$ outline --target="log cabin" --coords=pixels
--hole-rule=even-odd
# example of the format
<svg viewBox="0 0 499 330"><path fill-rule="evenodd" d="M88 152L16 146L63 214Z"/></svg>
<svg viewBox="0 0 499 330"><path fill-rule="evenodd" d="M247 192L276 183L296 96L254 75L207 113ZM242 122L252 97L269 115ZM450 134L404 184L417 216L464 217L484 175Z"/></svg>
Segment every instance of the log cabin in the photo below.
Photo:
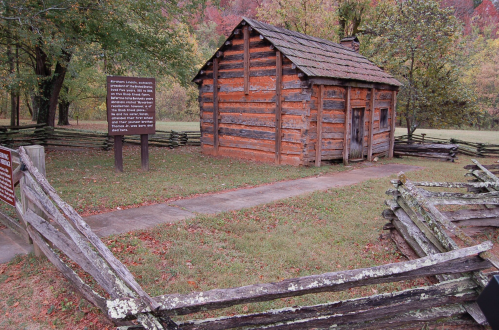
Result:
<svg viewBox="0 0 499 330"><path fill-rule="evenodd" d="M376 156L393 157L396 97L400 82L358 53L359 43L356 37L345 38L340 44L277 27L244 17L227 40L199 71L193 80L199 88L201 143L203 153L291 165L311 165L320 166L322 161L341 160L346 164L350 161L372 160Z"/></svg>

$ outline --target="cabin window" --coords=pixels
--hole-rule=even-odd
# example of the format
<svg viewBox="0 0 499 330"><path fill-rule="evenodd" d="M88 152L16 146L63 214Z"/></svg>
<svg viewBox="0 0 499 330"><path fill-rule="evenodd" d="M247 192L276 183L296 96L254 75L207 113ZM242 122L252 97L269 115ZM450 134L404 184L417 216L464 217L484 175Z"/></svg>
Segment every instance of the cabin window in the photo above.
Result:
<svg viewBox="0 0 499 330"><path fill-rule="evenodd" d="M388 108L382 108L380 114L380 128L387 128L388 126Z"/></svg>

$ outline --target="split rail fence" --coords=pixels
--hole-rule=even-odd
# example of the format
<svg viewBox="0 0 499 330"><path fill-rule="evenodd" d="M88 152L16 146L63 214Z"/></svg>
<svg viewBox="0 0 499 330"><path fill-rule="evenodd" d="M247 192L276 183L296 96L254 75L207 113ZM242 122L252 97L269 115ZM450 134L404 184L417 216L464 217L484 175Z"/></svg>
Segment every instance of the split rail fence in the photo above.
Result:
<svg viewBox="0 0 499 330"><path fill-rule="evenodd" d="M476 241L472 236L487 227L499 227L499 180L496 175L499 171L499 164L495 165L483 166L477 160L472 160L475 164L464 167L471 171L467 174L473 178L470 182L414 182L408 179L402 172L397 179L392 181L395 189L390 189L386 193L393 196L393 200L387 200L386 205L390 207L383 212L383 216L390 221L384 228L391 231L392 237L404 254L410 258L422 258L443 253L460 250L464 247L477 245ZM487 274L479 270L473 271L464 276L474 282L474 290L481 291L487 284L491 275L495 274L499 266L499 259L488 250L480 254L483 259L491 264L496 270ZM471 301L463 306L462 314L469 313L478 324L484 324L486 320L476 304ZM456 275L436 275L436 280L440 283L456 280ZM467 190L464 192L453 192L458 189ZM452 189L452 192L442 191ZM467 266L463 264L463 269Z"/></svg>
<svg viewBox="0 0 499 330"><path fill-rule="evenodd" d="M450 219L464 220L466 212L454 213L453 217L436 210L435 203L448 205L450 201L458 201L460 205L485 205L497 207L470 212L479 219L499 222L497 212L499 183L477 164L476 178L482 182L452 184L441 183L436 186L484 189L488 191L457 195L424 191L419 186L429 186L429 183L413 183L402 176L396 182L395 200L390 202L393 227L397 228L418 253L421 258L368 268L327 273L284 280L279 282L250 285L243 287L151 297L141 288L125 265L121 263L92 231L82 218L71 206L64 202L42 174L43 170L30 148L19 147L18 151L11 150L18 165L14 172L14 182L20 187L21 199L16 201L17 220L4 214L0 219L25 237L29 237L35 244L85 298L103 311L121 330L144 329L227 329L235 328L254 329L325 329L334 326L339 329L412 327L444 320L450 324L471 326L484 323L484 318L474 302L488 279L482 270L499 265L490 252L492 242L479 243L466 236ZM172 321L175 316L223 308L243 304L268 301L314 293L344 291L350 288L436 276L439 282L422 287L317 305L286 308L257 313L188 321ZM80 277L81 272L89 273L95 283L88 283ZM458 237L465 246L461 247L449 237L449 232ZM470 313L475 319L466 318Z"/></svg>
<svg viewBox="0 0 499 330"><path fill-rule="evenodd" d="M63 128L54 128L43 125L30 125L10 128L0 128L0 144L12 148L16 148L20 146L32 145L36 144L48 147L71 148L95 148L104 150L108 150L112 148L114 143L114 139L106 133L94 132ZM149 137L149 145L152 146L172 148L187 145L200 145L200 131L183 131L179 132L173 131L163 131L157 130L155 134ZM136 144L140 144L140 136L129 135L123 138L123 143Z"/></svg>
<svg viewBox="0 0 499 330"><path fill-rule="evenodd" d="M443 139L426 137L424 134L419 135L415 134L410 138L406 135L395 137L394 154L396 156L410 156L432 158L436 158L448 160L453 160L457 154L461 154L478 157L491 157L499 155L499 144L477 143L452 138L450 139Z"/></svg>

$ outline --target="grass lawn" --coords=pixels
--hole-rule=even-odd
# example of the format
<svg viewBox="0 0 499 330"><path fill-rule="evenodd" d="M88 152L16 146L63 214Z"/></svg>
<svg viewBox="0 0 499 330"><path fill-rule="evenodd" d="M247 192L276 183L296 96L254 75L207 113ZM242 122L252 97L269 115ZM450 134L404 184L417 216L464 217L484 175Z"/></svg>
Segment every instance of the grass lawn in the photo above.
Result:
<svg viewBox="0 0 499 330"><path fill-rule="evenodd" d="M152 295L178 292L183 293L274 281L313 274L385 264L403 259L381 227L387 222L381 215L387 197L384 193L390 187L390 177L288 199L252 208L210 216L201 216L174 224L162 225L150 230L133 232L104 239L115 255L126 264L146 291ZM329 165L319 168L301 168L209 157L201 154L198 147L171 149L151 149L151 172L140 171L139 147L126 147L124 153L125 174L114 173L112 152L94 151L67 152L55 151L47 153L47 177L64 199L82 213L91 213L112 208L157 202L179 197L314 175L319 175L352 169L339 165ZM0 329L104 329L112 326L98 311L72 292L69 285L48 261L26 256L15 259L8 265L0 265ZM365 287L334 294L320 294L279 300L271 302L238 306L224 310L222 314L254 312L262 309L303 304L315 304L327 301L391 291L423 284L423 280ZM409 158L389 160L382 160L378 163L403 163L421 166L422 170L408 174L409 179L417 181L465 181L463 166L471 163L469 157L460 156L455 163ZM206 312L196 316L203 317L217 316L216 312ZM497 160L490 158L480 160L484 164L489 164ZM489 236L496 243L498 234L492 231ZM361 163L353 167L367 166Z"/></svg>
<svg viewBox="0 0 499 330"><path fill-rule="evenodd" d="M140 165L140 146L124 146L124 173L116 173L114 169L114 155L112 151L89 150L73 151L48 151L46 155L47 177L65 201L74 206L77 211L85 215L112 209L129 207L133 205L157 203L192 195L252 186L279 181L348 170L354 167L362 167L367 165L359 163L347 168L342 165L326 165L320 168L310 167L277 166L273 164L268 164L225 158L217 158L203 155L198 147L185 147L173 149L150 147L150 171L146 172L142 171Z"/></svg>
<svg viewBox="0 0 499 330"><path fill-rule="evenodd" d="M436 129L417 129L414 133L419 135L423 133L427 134L426 137L431 137L444 139L448 139L453 138L465 141L481 143L499 144L499 131L487 131L465 130L458 130ZM407 135L407 129L398 127L395 133L396 136Z"/></svg>

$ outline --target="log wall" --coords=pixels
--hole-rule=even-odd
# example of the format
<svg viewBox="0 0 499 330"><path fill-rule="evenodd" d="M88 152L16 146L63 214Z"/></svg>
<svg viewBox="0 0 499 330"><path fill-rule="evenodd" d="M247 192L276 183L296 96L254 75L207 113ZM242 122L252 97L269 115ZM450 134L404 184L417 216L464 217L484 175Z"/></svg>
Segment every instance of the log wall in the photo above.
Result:
<svg viewBox="0 0 499 330"><path fill-rule="evenodd" d="M380 156L388 156L388 154L390 143L390 133L392 125L392 117L394 112L393 105L393 91L375 90L374 110L373 135L372 154ZM386 127L381 127L381 109L388 109L388 122Z"/></svg>
<svg viewBox="0 0 499 330"><path fill-rule="evenodd" d="M269 162L275 162L276 144L276 108L277 104L276 87L276 52L267 41L261 40L258 34L251 32L249 36L249 73L250 73L248 90L245 92L244 63L244 38L242 33L236 36L224 51L223 56L219 58L218 93L218 129L219 139L218 152L215 152L214 144L213 115L214 108L213 71L206 71L200 86L201 128L201 139L203 153ZM306 105L312 92L301 87L305 85L299 79L297 70L292 68L292 63L285 58L282 63L282 115L281 119L282 137L280 162L284 164L301 165L304 145L302 134L306 127L305 115L308 111Z"/></svg>
<svg viewBox="0 0 499 330"><path fill-rule="evenodd" d="M310 105L310 114L307 118L309 122L307 127L308 135L304 138L306 142L305 162L315 161L318 147L317 140L319 132L317 118L321 119L320 135L322 139L320 152L322 160L343 159L345 132L348 123L348 132L352 132L351 119L347 120L347 87L335 86L322 86L322 95L320 95L320 85L314 85ZM392 91L375 90L374 107L370 99L373 89L352 87L350 91L350 108L364 108L364 126L363 155L369 157L371 110L371 106L374 108L371 155L386 155L389 148L393 109L392 104ZM388 122L386 127L380 128L381 108L388 108ZM319 109L319 100L322 100L322 109ZM346 143L351 143L348 135ZM347 144L347 153L349 149Z"/></svg>
<svg viewBox="0 0 499 330"><path fill-rule="evenodd" d="M317 121L318 115L321 119L321 134L322 140L320 153L321 155L321 160L342 159L343 143L345 128L345 107L346 87L324 86L322 90L322 113L319 113L319 108L320 86L313 85L313 98L311 104L311 108L309 120L309 127L310 134L309 145L314 148L308 151L306 160L311 161L315 161L316 156L318 131L317 126Z"/></svg>
<svg viewBox="0 0 499 330"><path fill-rule="evenodd" d="M394 100L392 91L377 90L364 87L355 87L314 85L301 75L290 60L282 56L282 65L278 65L279 52L266 40L262 40L258 34L246 26L230 40L229 40L201 75L200 91L201 143L203 152L208 154L294 165L308 165L314 162L319 167L321 160L343 159L348 162L351 126L351 108L364 108L363 156L370 160L375 155L389 155ZM386 127L379 126L382 108L388 108L388 123ZM248 48L249 60L245 54L245 43ZM218 89L214 90L213 85L216 78ZM371 101L372 92L375 91L375 100ZM215 67L217 71L217 76L212 75ZM320 133L318 129L318 116L320 120ZM347 100L348 92L350 89L350 100ZM370 114L374 106L374 115ZM321 140L319 149L318 136Z"/></svg>

